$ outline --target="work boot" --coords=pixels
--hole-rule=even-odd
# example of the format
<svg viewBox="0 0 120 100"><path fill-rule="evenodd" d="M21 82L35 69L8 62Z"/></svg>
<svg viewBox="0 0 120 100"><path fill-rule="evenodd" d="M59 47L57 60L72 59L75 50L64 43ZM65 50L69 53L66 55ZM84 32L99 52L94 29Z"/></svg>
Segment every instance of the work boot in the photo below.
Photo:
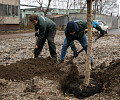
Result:
<svg viewBox="0 0 120 100"><path fill-rule="evenodd" d="M38 58L38 55L34 54L34 58Z"/></svg>
<svg viewBox="0 0 120 100"><path fill-rule="evenodd" d="M95 70L96 68L95 64L92 62L91 63L91 70Z"/></svg>
<svg viewBox="0 0 120 100"><path fill-rule="evenodd" d="M63 63L64 61L65 60L60 60L59 63Z"/></svg>
<svg viewBox="0 0 120 100"><path fill-rule="evenodd" d="M59 59L58 64L57 62L57 67L60 68L64 66L63 63L64 65L64 60Z"/></svg>

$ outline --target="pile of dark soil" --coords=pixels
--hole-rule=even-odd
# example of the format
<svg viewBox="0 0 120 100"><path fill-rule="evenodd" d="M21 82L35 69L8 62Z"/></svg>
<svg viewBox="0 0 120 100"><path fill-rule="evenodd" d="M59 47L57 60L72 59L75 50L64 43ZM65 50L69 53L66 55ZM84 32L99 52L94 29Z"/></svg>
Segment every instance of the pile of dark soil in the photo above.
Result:
<svg viewBox="0 0 120 100"><path fill-rule="evenodd" d="M27 59L19 61L10 65L5 66L1 65L0 66L0 78L3 78L7 80L12 80L23 81L28 80L36 76L40 76L41 78L44 77L54 80L58 80L62 75L64 75L62 71L59 70L59 68L56 68L56 63L54 63L54 60L48 57L49 58L43 58L31 59Z"/></svg>

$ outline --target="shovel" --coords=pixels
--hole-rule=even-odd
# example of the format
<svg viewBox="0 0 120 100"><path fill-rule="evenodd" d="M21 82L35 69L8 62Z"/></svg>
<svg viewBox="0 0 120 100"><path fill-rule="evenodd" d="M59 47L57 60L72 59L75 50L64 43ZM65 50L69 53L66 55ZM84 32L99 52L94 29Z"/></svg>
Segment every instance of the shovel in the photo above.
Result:
<svg viewBox="0 0 120 100"><path fill-rule="evenodd" d="M36 48L37 36L36 37L35 44L34 45L34 49ZM34 58L34 50L33 51L33 60Z"/></svg>
<svg viewBox="0 0 120 100"><path fill-rule="evenodd" d="M87 46L83 48L79 51L78 51L76 55L71 57L71 61L72 60L78 56L81 52L87 48ZM98 39L104 35L105 34L101 34L96 38L95 39L93 42L93 43L97 41Z"/></svg>

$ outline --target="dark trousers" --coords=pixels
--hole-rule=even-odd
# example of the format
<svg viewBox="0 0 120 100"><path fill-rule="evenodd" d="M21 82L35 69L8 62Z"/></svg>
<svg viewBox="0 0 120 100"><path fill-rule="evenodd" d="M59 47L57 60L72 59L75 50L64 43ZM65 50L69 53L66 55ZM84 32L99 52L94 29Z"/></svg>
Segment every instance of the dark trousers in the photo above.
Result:
<svg viewBox="0 0 120 100"><path fill-rule="evenodd" d="M49 47L50 54L51 56L56 58L57 57L56 48L54 41L55 36L56 32L56 28L54 28L48 31L46 31L45 36L42 42L41 42L39 47L38 48L39 50L38 55L39 55L43 48L44 44L46 40L47 39Z"/></svg>

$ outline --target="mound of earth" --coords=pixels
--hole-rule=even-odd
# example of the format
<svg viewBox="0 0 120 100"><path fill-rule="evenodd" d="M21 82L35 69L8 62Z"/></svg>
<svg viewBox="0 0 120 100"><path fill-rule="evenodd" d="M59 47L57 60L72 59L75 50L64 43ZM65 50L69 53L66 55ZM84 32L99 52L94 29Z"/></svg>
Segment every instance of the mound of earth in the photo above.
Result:
<svg viewBox="0 0 120 100"><path fill-rule="evenodd" d="M105 65L103 62L99 67L100 69L95 70L97 71L92 71L91 73L91 77L90 81L89 86L85 86L83 85L84 77L86 76L79 76L79 73L76 66L73 63L72 66L71 65L70 69L67 76L63 78L60 82L62 91L63 91L63 92L65 96L65 92L66 93L74 94L74 96L80 99L82 99L103 91L104 89L107 92L113 92L113 91L117 93L118 94L120 94L120 89L119 91L120 83L120 59L116 59L118 60L113 60L110 64L109 66L105 66Z"/></svg>
<svg viewBox="0 0 120 100"><path fill-rule="evenodd" d="M23 81L28 80L36 76L40 76L41 78L43 77L47 77L49 79L56 80L60 79L60 78L63 74L64 76L63 71L60 71L59 68L56 68L56 64L52 58L48 57L49 58L40 58L34 59L30 58L32 59L27 59L19 61L15 63L13 63L10 65L5 66L1 65L0 66L0 78L3 79L3 78L7 80L12 80Z"/></svg>

